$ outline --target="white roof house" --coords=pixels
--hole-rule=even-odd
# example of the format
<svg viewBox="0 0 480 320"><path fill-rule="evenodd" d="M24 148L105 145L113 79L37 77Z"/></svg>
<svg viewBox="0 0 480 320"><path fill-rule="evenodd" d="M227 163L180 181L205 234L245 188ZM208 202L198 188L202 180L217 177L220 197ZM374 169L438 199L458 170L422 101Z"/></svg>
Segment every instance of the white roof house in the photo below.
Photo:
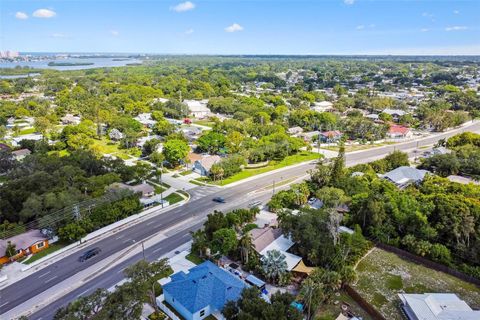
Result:
<svg viewBox="0 0 480 320"><path fill-rule="evenodd" d="M455 294L451 293L427 293L423 294L398 294L402 303L402 307L406 314L409 320L476 320L480 319L480 311L475 311L471 309L469 305Z"/></svg>
<svg viewBox="0 0 480 320"><path fill-rule="evenodd" d="M287 250L291 248L294 244L294 243L291 239L286 237L282 234L281 236L277 238L261 251L260 254L264 257L268 251L276 250L280 252L286 256L287 269L290 271L295 268L302 259L302 258L296 255L287 252Z"/></svg>
<svg viewBox="0 0 480 320"><path fill-rule="evenodd" d="M314 103L314 105L310 108L313 110L319 112L324 112L332 109L334 104L328 101L321 101L323 102L318 102Z"/></svg>
<svg viewBox="0 0 480 320"><path fill-rule="evenodd" d="M191 114L196 118L203 118L211 114L211 110L207 107L208 102L207 98L203 100L185 100L183 101L188 107Z"/></svg>
<svg viewBox="0 0 480 320"><path fill-rule="evenodd" d="M429 171L425 170L422 170L406 166L402 166L395 169L384 174L382 177L392 182L399 187L402 188L412 183L417 183L421 182Z"/></svg>

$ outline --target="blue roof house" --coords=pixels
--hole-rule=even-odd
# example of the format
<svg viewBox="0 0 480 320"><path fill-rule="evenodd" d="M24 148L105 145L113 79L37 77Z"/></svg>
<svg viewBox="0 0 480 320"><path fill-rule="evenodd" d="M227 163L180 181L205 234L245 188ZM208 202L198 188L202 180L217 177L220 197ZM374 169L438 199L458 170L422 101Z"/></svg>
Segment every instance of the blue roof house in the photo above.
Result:
<svg viewBox="0 0 480 320"><path fill-rule="evenodd" d="M235 301L239 299L242 291L247 287L246 283L234 275L219 267L209 261L203 263L190 269L188 273L179 272L171 276L171 281L163 286L163 293L165 301L170 305L187 320L195 320L202 319L217 311L221 311L227 301Z"/></svg>

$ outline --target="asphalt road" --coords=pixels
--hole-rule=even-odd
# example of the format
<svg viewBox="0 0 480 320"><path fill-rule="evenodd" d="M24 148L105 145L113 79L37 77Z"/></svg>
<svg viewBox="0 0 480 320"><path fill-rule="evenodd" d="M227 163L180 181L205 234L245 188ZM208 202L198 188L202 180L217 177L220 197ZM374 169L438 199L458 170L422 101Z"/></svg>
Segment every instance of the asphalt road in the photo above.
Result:
<svg viewBox="0 0 480 320"><path fill-rule="evenodd" d="M306 172L314 167L314 162L305 164L267 175L229 188L221 189L215 188L211 195L198 197L206 187L198 187L189 191L192 195L192 200L184 205L151 218L141 223L120 231L85 248L84 251L96 247L102 248L102 252L98 257L82 263L78 261L79 253L70 255L7 287L0 290L0 315L40 294L48 288L65 280L105 258L125 248L129 243L140 242L156 234L180 223L192 217L201 221L215 209L227 211L236 207L243 206L256 199L267 200L271 193L256 194L251 192L271 185L275 179L277 183L283 180L304 176ZM99 287L109 288L122 279L124 275L118 271L140 259L141 255L136 255L114 267L113 270L103 273L51 304L35 313L30 319L51 319L56 309L74 299L78 296L90 293ZM386 155L395 150L408 150L411 154L413 149L434 144L439 140L464 131L480 131L480 123L476 122L467 127L446 133L420 140L347 154L346 159L348 165L368 162ZM155 259L190 240L189 231L201 226L202 222L161 241L156 245L146 250L147 259ZM212 201L213 196L223 196L226 200L227 204L218 204Z"/></svg>

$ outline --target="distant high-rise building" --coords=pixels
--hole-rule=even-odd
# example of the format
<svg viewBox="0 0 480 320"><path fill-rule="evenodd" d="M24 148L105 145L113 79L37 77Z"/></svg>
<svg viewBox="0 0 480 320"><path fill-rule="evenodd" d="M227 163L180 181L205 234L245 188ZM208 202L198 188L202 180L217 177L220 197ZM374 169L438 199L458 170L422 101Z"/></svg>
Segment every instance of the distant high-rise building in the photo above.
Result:
<svg viewBox="0 0 480 320"><path fill-rule="evenodd" d="M6 50L8 51L1 51L0 54L0 58L5 59L9 59L18 58L19 56L19 52L17 51L10 51Z"/></svg>

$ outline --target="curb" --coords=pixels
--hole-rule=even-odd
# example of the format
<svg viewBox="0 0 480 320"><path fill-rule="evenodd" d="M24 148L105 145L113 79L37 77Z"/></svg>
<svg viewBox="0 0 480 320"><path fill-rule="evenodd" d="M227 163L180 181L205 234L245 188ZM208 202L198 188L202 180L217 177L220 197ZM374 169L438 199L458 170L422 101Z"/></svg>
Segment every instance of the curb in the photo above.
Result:
<svg viewBox="0 0 480 320"><path fill-rule="evenodd" d="M59 260L77 252L83 248L103 239L124 229L142 222L144 219L152 217L156 215L162 214L185 204L190 200L190 193L188 196L180 195L185 199L181 201L165 208L155 211L153 207L151 212L147 210L119 221L115 223L95 231L83 238L81 242L76 242L69 245L44 257L21 269L23 273L35 267L37 267L32 273L36 272ZM4 276L0 278L0 288L3 288L23 279L23 277L19 277L10 281L12 282L7 283L8 277Z"/></svg>

